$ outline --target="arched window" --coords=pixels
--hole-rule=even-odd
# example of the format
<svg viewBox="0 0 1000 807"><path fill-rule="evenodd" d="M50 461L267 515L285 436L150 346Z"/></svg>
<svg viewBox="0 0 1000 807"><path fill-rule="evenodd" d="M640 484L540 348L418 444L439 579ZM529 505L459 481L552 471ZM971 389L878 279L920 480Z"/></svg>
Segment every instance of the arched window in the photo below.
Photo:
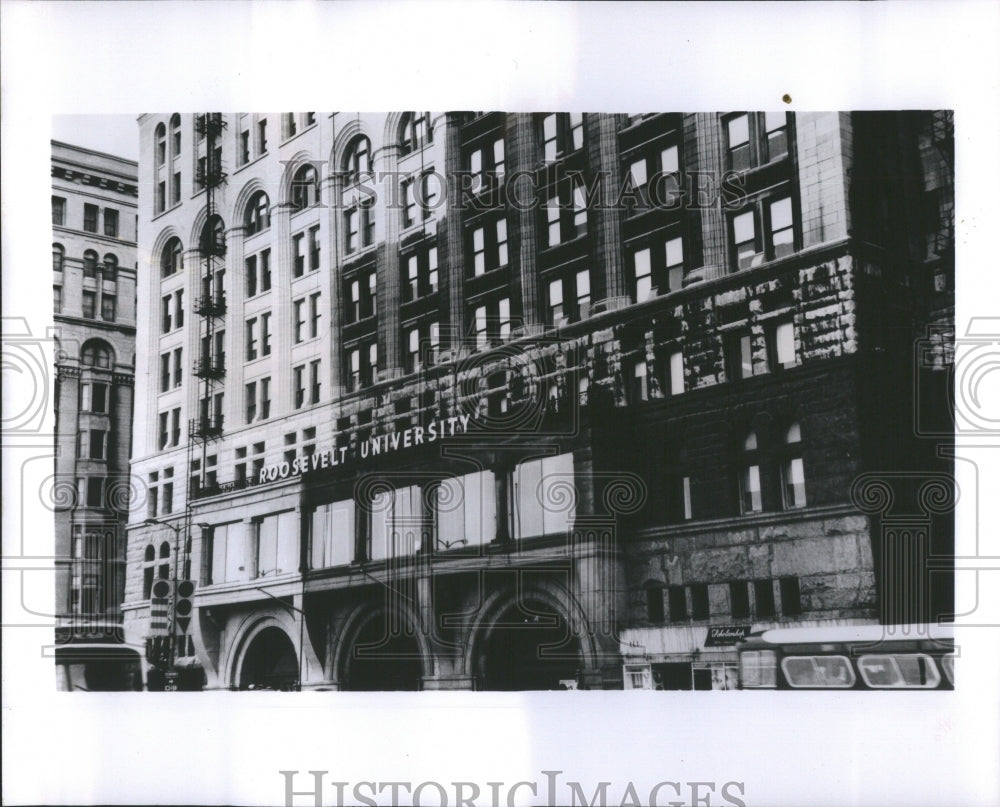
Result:
<svg viewBox="0 0 1000 807"><path fill-rule="evenodd" d="M269 227L270 222L269 213L269 199L265 191L258 191L251 198L245 212L244 222L245 228L245 235L249 236L254 235Z"/></svg>
<svg viewBox="0 0 1000 807"><path fill-rule="evenodd" d="M98 258L96 251L92 250L86 250L83 255L83 269L84 277L88 277L92 278L96 277L96 273Z"/></svg>
<svg viewBox="0 0 1000 807"><path fill-rule="evenodd" d="M155 128L155 161L157 166L161 166L165 164L166 160L166 128L162 122Z"/></svg>
<svg viewBox="0 0 1000 807"><path fill-rule="evenodd" d="M103 257L103 279L106 281L115 281L118 267L118 262L117 258L114 254L108 253Z"/></svg>
<svg viewBox="0 0 1000 807"><path fill-rule="evenodd" d="M105 343L99 340L90 340L83 345L81 352L81 363L86 366L102 368L110 368L112 360L112 352L110 347Z"/></svg>
<svg viewBox="0 0 1000 807"><path fill-rule="evenodd" d="M343 171L345 175L345 180L348 184L357 181L360 175L371 172L371 142L366 136L360 135L350 145L344 158Z"/></svg>
<svg viewBox="0 0 1000 807"><path fill-rule="evenodd" d="M159 547L159 555L160 563L157 576L161 579L168 579L170 575L170 546L168 542L164 540Z"/></svg>
<svg viewBox="0 0 1000 807"><path fill-rule="evenodd" d="M175 158L179 155L181 146L181 119L178 113L174 113L170 120L172 158Z"/></svg>
<svg viewBox="0 0 1000 807"><path fill-rule="evenodd" d="M144 555L143 582L143 599L149 599L151 596L151 591L154 577L155 555L155 547L151 544L146 547Z"/></svg>
<svg viewBox="0 0 1000 807"><path fill-rule="evenodd" d="M311 164L305 164L298 169L293 177L291 191L293 207L297 210L302 210L318 203L319 193L318 177L315 167Z"/></svg>
<svg viewBox="0 0 1000 807"><path fill-rule="evenodd" d="M226 249L224 224L220 216L214 214L206 223L202 231L199 247L202 253L216 255L220 256L225 254Z"/></svg>
<svg viewBox="0 0 1000 807"><path fill-rule="evenodd" d="M183 251L181 242L178 237L173 237L167 243L164 248L161 258L161 276L165 278L170 276L180 271L183 267Z"/></svg>
<svg viewBox="0 0 1000 807"><path fill-rule="evenodd" d="M762 511L761 482L757 434L753 431L749 431L744 439L739 480L741 509L743 513L753 513Z"/></svg>
<svg viewBox="0 0 1000 807"><path fill-rule="evenodd" d="M430 124L430 112L408 112L403 117L400 133L400 143L402 154L406 155L421 148L426 144L432 142L432 132Z"/></svg>
<svg viewBox="0 0 1000 807"><path fill-rule="evenodd" d="M803 461L801 455L801 430L798 422L793 422L785 433L784 442L784 454L781 469L781 475L784 507L788 509L806 506L806 496Z"/></svg>
<svg viewBox="0 0 1000 807"><path fill-rule="evenodd" d="M65 249L59 244L53 244L52 250L53 262L53 271L63 271L64 265Z"/></svg>

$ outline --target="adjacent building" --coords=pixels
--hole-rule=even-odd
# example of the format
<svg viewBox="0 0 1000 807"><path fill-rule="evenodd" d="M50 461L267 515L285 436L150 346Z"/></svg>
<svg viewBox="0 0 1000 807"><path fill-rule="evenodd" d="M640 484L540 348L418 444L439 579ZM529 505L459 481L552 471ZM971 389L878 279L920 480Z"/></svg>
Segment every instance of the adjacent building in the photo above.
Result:
<svg viewBox="0 0 1000 807"><path fill-rule="evenodd" d="M69 664L71 654L83 644L121 643L125 572L125 530L131 493L128 473L131 444L136 322L136 242L138 191L136 162L60 142L52 141L52 284L57 346L55 374L55 472L56 634L60 684L67 688L99 689L127 687L119 667L89 663Z"/></svg>
<svg viewBox="0 0 1000 807"><path fill-rule="evenodd" d="M951 474L946 452L947 383L953 337L953 132L948 112L794 113L782 111L636 115L490 112L152 114L141 116L140 270L133 473L147 492L130 516L124 612L126 635L145 647L164 687L384 689L726 688L734 684L736 636L770 626L926 621L951 609Z"/></svg>

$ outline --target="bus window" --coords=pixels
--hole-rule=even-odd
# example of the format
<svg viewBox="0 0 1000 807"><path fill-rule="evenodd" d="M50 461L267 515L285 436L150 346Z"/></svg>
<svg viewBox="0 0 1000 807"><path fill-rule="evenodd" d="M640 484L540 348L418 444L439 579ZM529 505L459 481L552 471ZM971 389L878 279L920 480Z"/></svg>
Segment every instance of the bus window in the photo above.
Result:
<svg viewBox="0 0 1000 807"><path fill-rule="evenodd" d="M952 655L945 655L940 658L941 666L944 672L948 682L952 686L954 686L954 665L955 657Z"/></svg>
<svg viewBox="0 0 1000 807"><path fill-rule="evenodd" d="M925 654L862 655L858 662L859 671L866 685L873 688L936 688L940 682L940 676L932 658Z"/></svg>
<svg viewBox="0 0 1000 807"><path fill-rule="evenodd" d="M760 651L745 651L740 654L741 674L742 683L744 687L762 688L766 687L771 688L776 687L776 659L774 651L764 650Z"/></svg>
<svg viewBox="0 0 1000 807"><path fill-rule="evenodd" d="M855 684L856 677L849 661L845 656L790 656L782 659L781 668L790 686L797 688L850 688Z"/></svg>

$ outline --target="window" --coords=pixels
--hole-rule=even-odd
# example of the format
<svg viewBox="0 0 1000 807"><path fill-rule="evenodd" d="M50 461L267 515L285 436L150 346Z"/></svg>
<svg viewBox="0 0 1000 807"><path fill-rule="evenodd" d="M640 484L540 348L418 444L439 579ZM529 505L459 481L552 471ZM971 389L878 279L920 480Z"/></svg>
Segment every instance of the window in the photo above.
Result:
<svg viewBox="0 0 1000 807"><path fill-rule="evenodd" d="M250 158L250 134L249 130L244 130L240 132L239 147L239 164L243 165L249 162Z"/></svg>
<svg viewBox="0 0 1000 807"><path fill-rule="evenodd" d="M570 322L586 318L590 312L591 293L589 269L583 269L567 274L562 278L550 280L548 286L548 324L554 327L559 327Z"/></svg>
<svg viewBox="0 0 1000 807"><path fill-rule="evenodd" d="M378 368L378 357L377 344L372 342L364 345L348 349L346 358L348 373L349 391L355 391L371 385L374 381Z"/></svg>
<svg viewBox="0 0 1000 807"><path fill-rule="evenodd" d="M549 189L544 211L547 246L552 247L581 236L585 234L587 229L587 205L586 192L581 179L576 178L571 182L565 182L556 187Z"/></svg>
<svg viewBox="0 0 1000 807"><path fill-rule="evenodd" d="M84 344L81 353L81 360L84 365L102 368L110 368L112 355L110 349L105 343L93 340Z"/></svg>
<svg viewBox="0 0 1000 807"><path fill-rule="evenodd" d="M732 619L742 620L749 619L750 615L750 604L748 586L745 581L735 581L729 583L729 590Z"/></svg>
<svg viewBox="0 0 1000 807"><path fill-rule="evenodd" d="M406 372L417 372L424 364L433 365L437 362L440 348L439 337L439 324L435 322L425 322L406 331Z"/></svg>
<svg viewBox="0 0 1000 807"><path fill-rule="evenodd" d="M505 218L499 218L492 222L486 223L471 230L469 248L472 259L470 263L473 276L478 276L490 271L507 266L508 262L508 243L507 222Z"/></svg>
<svg viewBox="0 0 1000 807"><path fill-rule="evenodd" d="M94 319L96 316L96 293L89 291L82 291L82 316L85 318Z"/></svg>
<svg viewBox="0 0 1000 807"><path fill-rule="evenodd" d="M728 168L737 171L744 171L779 159L788 155L788 121L786 112L756 112L752 113L741 113L726 120L725 127L727 136Z"/></svg>
<svg viewBox="0 0 1000 807"><path fill-rule="evenodd" d="M261 313L261 356L267 356L271 354L271 311Z"/></svg>
<svg viewBox="0 0 1000 807"><path fill-rule="evenodd" d="M753 373L752 348L752 338L750 334L741 330L725 334L723 338L724 354L724 362L726 378L733 381L752 377Z"/></svg>
<svg viewBox="0 0 1000 807"><path fill-rule="evenodd" d="M309 403L314 404L319 403L321 390L320 371L320 359L310 361L309 370Z"/></svg>
<svg viewBox="0 0 1000 807"><path fill-rule="evenodd" d="M309 270L314 271L319 269L320 263L321 241L319 235L319 225L309 229L308 233L309 243Z"/></svg>
<svg viewBox="0 0 1000 807"><path fill-rule="evenodd" d="M172 318L171 295L165 295L161 301L161 333L167 333L172 330Z"/></svg>
<svg viewBox="0 0 1000 807"><path fill-rule="evenodd" d="M294 317L293 315L294 341L296 344L301 343L304 339L304 328L305 322L303 318L303 312L305 299L294 301L293 305Z"/></svg>
<svg viewBox="0 0 1000 807"><path fill-rule="evenodd" d="M160 355L160 393L170 390L171 367L171 355L169 352Z"/></svg>
<svg viewBox="0 0 1000 807"><path fill-rule="evenodd" d="M258 191L251 198L247 206L244 218L245 236L252 236L268 228L270 223L269 199L265 191Z"/></svg>
<svg viewBox="0 0 1000 807"><path fill-rule="evenodd" d="M267 135L267 121L265 117L257 121L257 151L258 155L266 153L268 148Z"/></svg>
<svg viewBox="0 0 1000 807"><path fill-rule="evenodd" d="M310 294L309 301L310 317L309 338L317 338L319 333L320 307L319 308L320 293Z"/></svg>
<svg viewBox="0 0 1000 807"><path fill-rule="evenodd" d="M806 506L806 496L803 461L801 455L801 431L798 423L792 423L785 433L784 458L781 468L783 503L786 509L802 507Z"/></svg>
<svg viewBox="0 0 1000 807"><path fill-rule="evenodd" d="M295 278L302 277L305 271L305 233L300 233L293 236L294 258L294 268L293 273Z"/></svg>
<svg viewBox="0 0 1000 807"><path fill-rule="evenodd" d="M283 113L282 118L282 135L283 139L288 139L294 136L297 132L295 113Z"/></svg>
<svg viewBox="0 0 1000 807"><path fill-rule="evenodd" d="M348 499L318 506L312 513L310 529L310 566L315 569L346 565L354 559L356 527L355 529L356 507L353 499Z"/></svg>
<svg viewBox="0 0 1000 807"><path fill-rule="evenodd" d="M53 300L55 313L59 313L62 311L63 299L63 291L61 286L53 285Z"/></svg>
<svg viewBox="0 0 1000 807"><path fill-rule="evenodd" d="M174 408L171 412L171 445L176 446L180 444L181 434L180 414L181 412L180 408Z"/></svg>
<svg viewBox="0 0 1000 807"><path fill-rule="evenodd" d="M257 256L253 255L245 259L245 279L246 295L248 298L257 295Z"/></svg>
<svg viewBox="0 0 1000 807"><path fill-rule="evenodd" d="M246 321L245 331L246 347L246 361L251 361L257 359L258 355L258 322L256 316Z"/></svg>
<svg viewBox="0 0 1000 807"><path fill-rule="evenodd" d="M401 264L404 272L403 283L404 301L409 302L434 293L438 290L438 254L436 246L425 243L418 245L416 250L402 256Z"/></svg>
<svg viewBox="0 0 1000 807"><path fill-rule="evenodd" d="M471 190L475 193L479 193L486 189L502 182L505 169L505 145L502 137L469 152L467 161L469 171L471 175Z"/></svg>
<svg viewBox="0 0 1000 807"><path fill-rule="evenodd" d="M255 420L257 415L257 382L250 382L245 385L245 392L246 414L245 421L248 425Z"/></svg>
<svg viewBox="0 0 1000 807"><path fill-rule="evenodd" d="M709 618L710 614L708 588L707 584L695 584L690 586L692 608L691 609L691 618L694 620L705 620Z"/></svg>
<svg viewBox="0 0 1000 807"><path fill-rule="evenodd" d="M102 320L112 322L115 320L116 312L116 297L105 292L101 298L101 316Z"/></svg>
<svg viewBox="0 0 1000 807"><path fill-rule="evenodd" d="M543 158L546 163L553 162L582 147L583 143L583 117L581 113L559 113L545 115L541 121L541 140L543 148Z"/></svg>
<svg viewBox="0 0 1000 807"><path fill-rule="evenodd" d="M568 319L564 316L563 297L563 283L561 279L550 281L548 289L548 305L549 315L548 320L550 324L557 327L568 322Z"/></svg>
<svg viewBox="0 0 1000 807"><path fill-rule="evenodd" d="M575 518L575 482L573 454L568 453L520 463L512 474L511 499L511 536L516 539L565 533L571 529Z"/></svg>
<svg viewBox="0 0 1000 807"><path fill-rule="evenodd" d="M659 624L665 622L664 601L664 590L662 586L658 584L647 584L645 591L646 598L647 620L652 624Z"/></svg>
<svg viewBox="0 0 1000 807"><path fill-rule="evenodd" d="M161 277L168 277L180 271L183 267L183 254L181 242L178 238L174 237L167 242L161 257Z"/></svg>
<svg viewBox="0 0 1000 807"><path fill-rule="evenodd" d="M99 207L96 205L85 203L84 208L83 228L86 232L97 233L98 229L98 225Z"/></svg>
<svg viewBox="0 0 1000 807"><path fill-rule="evenodd" d="M750 431L744 439L742 465L740 471L739 480L741 509L744 514L760 512L762 508L760 467L757 460L758 452L758 444L756 432Z"/></svg>
<svg viewBox="0 0 1000 807"><path fill-rule="evenodd" d="M345 175L345 184L356 183L362 175L368 175L372 172L371 157L371 147L370 140L363 135L357 137L349 146L344 158L343 170Z"/></svg>
<svg viewBox="0 0 1000 807"><path fill-rule="evenodd" d="M669 367L669 383L670 387L669 391L671 395L679 395L685 391L684 367L683 354L682 350L674 350L669 355L668 361Z"/></svg>
<svg viewBox="0 0 1000 807"><path fill-rule="evenodd" d="M182 383L182 348L176 348L173 352L173 384L174 388L180 387Z"/></svg>
<svg viewBox="0 0 1000 807"><path fill-rule="evenodd" d="M65 250L60 244L53 244L52 250L53 262L53 271L62 272L64 267Z"/></svg>
<svg viewBox="0 0 1000 807"><path fill-rule="evenodd" d="M104 506L104 483L105 481L103 477L89 477L84 480L86 488L86 506L92 508L100 508Z"/></svg>
<svg viewBox="0 0 1000 807"><path fill-rule="evenodd" d="M775 614L775 606L774 591L772 581L768 580L753 580L755 608L755 617L758 619L774 618Z"/></svg>
<svg viewBox="0 0 1000 807"><path fill-rule="evenodd" d="M61 197L51 196L52 214L52 224L56 226L63 226L65 223L66 199Z"/></svg>
<svg viewBox="0 0 1000 807"><path fill-rule="evenodd" d="M400 136L401 155L406 155L420 149L433 140L433 136L429 112L409 112L404 115L401 125Z"/></svg>
<svg viewBox="0 0 1000 807"><path fill-rule="evenodd" d="M143 567L143 590L142 599L148 599L151 597L156 554L154 546L150 544L145 549Z"/></svg>
<svg viewBox="0 0 1000 807"><path fill-rule="evenodd" d="M496 486L494 474L490 470L442 480L434 498L435 524L435 548L439 550L451 548L456 545L486 545L496 538L497 521L496 500Z"/></svg>
<svg viewBox="0 0 1000 807"><path fill-rule="evenodd" d="M88 455L89 459L98 460L105 460L106 458L108 432L104 430L95 429L89 431L89 438Z"/></svg>
<svg viewBox="0 0 1000 807"><path fill-rule="evenodd" d="M363 247L370 246L374 241L374 217L371 203L363 201L345 212L345 253L350 254Z"/></svg>
<svg viewBox="0 0 1000 807"><path fill-rule="evenodd" d="M81 385L81 411L88 412L106 414L109 412L109 387L107 383L86 382Z"/></svg>
<svg viewBox="0 0 1000 807"><path fill-rule="evenodd" d="M260 380L260 418L263 420L270 418L270 407L271 403L270 394L270 377L265 377Z"/></svg>
<svg viewBox="0 0 1000 807"><path fill-rule="evenodd" d="M96 252L92 250L86 250L83 255L83 274L85 278L96 278L97 265L98 257Z"/></svg>
<svg viewBox="0 0 1000 807"><path fill-rule="evenodd" d="M302 210L317 204L319 200L319 183L316 168L311 164L306 164L297 169L292 181L292 204L295 210Z"/></svg>
<svg viewBox="0 0 1000 807"><path fill-rule="evenodd" d="M795 347L793 321L784 321L774 325L769 332L769 357L773 368L780 369L785 369L795 366L797 362Z"/></svg>
<svg viewBox="0 0 1000 807"><path fill-rule="evenodd" d="M305 402L305 395L304 376L305 366L301 365L294 368L293 373L294 380L293 385L293 407L297 409L301 408Z"/></svg>
<svg viewBox="0 0 1000 807"><path fill-rule="evenodd" d="M347 281L347 296L348 303L347 318L348 322L356 322L372 316L376 313L376 271L372 269L358 274L356 279Z"/></svg>
<svg viewBox="0 0 1000 807"><path fill-rule="evenodd" d="M180 202L181 194L181 172L176 172L172 175L171 188L171 204L177 204Z"/></svg>
<svg viewBox="0 0 1000 807"><path fill-rule="evenodd" d="M635 249L632 253L632 262L636 302L641 302L656 296L660 293L674 292L682 287L684 264L683 240L678 235Z"/></svg>
<svg viewBox="0 0 1000 807"><path fill-rule="evenodd" d="M433 210L437 207L440 189L440 180L433 171L427 171L417 176L408 178L402 182L402 194L404 203L403 214L403 226L408 227L431 217Z"/></svg>
<svg viewBox="0 0 1000 807"><path fill-rule="evenodd" d="M104 256L102 268L103 280L112 282L116 281L117 277L118 261L115 255L109 253Z"/></svg>
<svg viewBox="0 0 1000 807"><path fill-rule="evenodd" d="M667 588L670 621L674 623L686 621L688 617L686 590L684 586L676 585L672 585Z"/></svg>
<svg viewBox="0 0 1000 807"><path fill-rule="evenodd" d="M179 289L173 294L174 298L175 308L174 312L176 325L179 328L184 326L184 310L183 301L184 289Z"/></svg>
<svg viewBox="0 0 1000 807"><path fill-rule="evenodd" d="M734 262L739 270L751 268L766 260L773 260L793 253L795 248L795 227L792 201L790 196L771 195L759 198L749 209L744 209L730 218L730 231ZM766 239L760 236L766 233Z"/></svg>

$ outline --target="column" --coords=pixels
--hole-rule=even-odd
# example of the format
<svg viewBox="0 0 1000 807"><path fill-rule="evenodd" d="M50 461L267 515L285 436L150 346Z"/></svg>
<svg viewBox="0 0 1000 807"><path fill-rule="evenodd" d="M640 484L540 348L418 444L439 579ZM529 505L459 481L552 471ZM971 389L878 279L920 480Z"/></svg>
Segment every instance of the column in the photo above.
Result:
<svg viewBox="0 0 1000 807"><path fill-rule="evenodd" d="M396 175L398 159L398 148L396 144L385 144L379 154L377 171L386 177L381 184L385 222L385 240L378 246L376 255L378 346L380 370L388 377L400 375L402 371L400 343L400 306L401 302L399 268L399 239L402 211L400 207L388 203L398 199L400 206L404 202ZM395 182L396 188L390 187Z"/></svg>
<svg viewBox="0 0 1000 807"><path fill-rule="evenodd" d="M512 276L520 287L521 311L526 332L538 328L541 323L539 305L537 271L537 209L533 202L536 198L536 184L528 174L533 175L540 160L534 116L528 112L507 115L506 141L508 145L507 152L511 164L507 177L507 197L514 203L517 225L511 235Z"/></svg>
<svg viewBox="0 0 1000 807"><path fill-rule="evenodd" d="M617 132L623 116L607 114L587 114L584 121L587 156L592 171L599 180L598 191L595 197L596 207L588 209L588 227L592 233L592 268L595 291L603 290L606 309L611 310L623 307L630 302L629 286L625 276L621 245L621 223L622 211L616 203L622 177L617 145Z"/></svg>
<svg viewBox="0 0 1000 807"><path fill-rule="evenodd" d="M448 195L445 220L438 230L438 245L441 304L442 342L450 349L457 347L465 330L464 313L465 307L464 284L465 266L461 184L459 174L464 168L461 150L461 114L448 113L444 125L444 174L448 184L446 190Z"/></svg>
<svg viewBox="0 0 1000 807"><path fill-rule="evenodd" d="M293 271L292 243L290 223L291 205L286 202L271 206L272 245L272 292L275 302L273 309L274 328L273 332L274 344L272 350L275 357L274 370L272 377L272 417L282 415L290 411L292 404L292 367L291 352L292 314L291 287Z"/></svg>
<svg viewBox="0 0 1000 807"><path fill-rule="evenodd" d="M724 170L722 155L723 149L722 129L716 113L697 113L694 117L697 164L691 168L710 178L712 186L706 189L715 195L710 204L700 205L700 223L702 247L702 258L701 265L705 270L704 280L725 274L728 263L725 223L721 208L721 195L719 191ZM693 188L690 193L696 194L699 189Z"/></svg>
<svg viewBox="0 0 1000 807"><path fill-rule="evenodd" d="M243 423L244 399L244 366L242 350L243 330L243 303L245 299L244 228L240 226L230 228L227 233L226 286L226 313L224 319L226 334L225 344L226 360L224 423L227 432Z"/></svg>
<svg viewBox="0 0 1000 807"><path fill-rule="evenodd" d="M322 180L322 193L327 202L327 251L329 267L327 275L326 292L327 303L326 312L328 326L324 338L326 342L325 354L329 357L327 377L332 400L337 401L344 395L342 376L342 281L341 276L343 241L342 225L343 211L343 177L331 166L334 173Z"/></svg>

